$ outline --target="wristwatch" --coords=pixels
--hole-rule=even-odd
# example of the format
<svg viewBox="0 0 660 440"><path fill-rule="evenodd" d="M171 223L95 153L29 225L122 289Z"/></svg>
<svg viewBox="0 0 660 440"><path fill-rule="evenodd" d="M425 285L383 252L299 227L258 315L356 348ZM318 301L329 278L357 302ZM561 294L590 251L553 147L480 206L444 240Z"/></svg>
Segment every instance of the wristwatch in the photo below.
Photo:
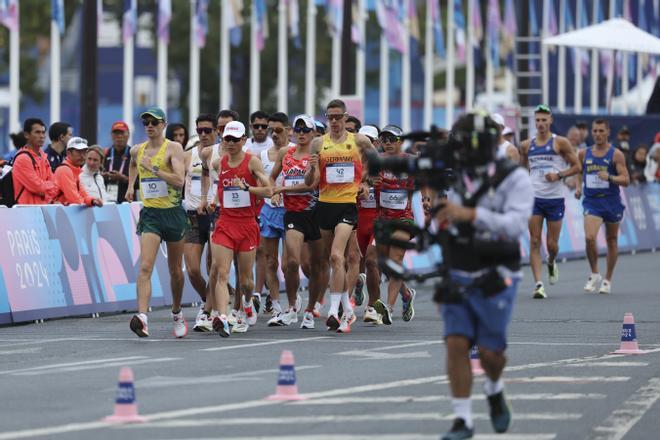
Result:
<svg viewBox="0 0 660 440"><path fill-rule="evenodd" d="M157 174L159 170L159 167L157 166L152 166L152 172L153 174Z"/></svg>
<svg viewBox="0 0 660 440"><path fill-rule="evenodd" d="M246 183L245 183L244 191L248 191L249 193L250 185Z"/></svg>

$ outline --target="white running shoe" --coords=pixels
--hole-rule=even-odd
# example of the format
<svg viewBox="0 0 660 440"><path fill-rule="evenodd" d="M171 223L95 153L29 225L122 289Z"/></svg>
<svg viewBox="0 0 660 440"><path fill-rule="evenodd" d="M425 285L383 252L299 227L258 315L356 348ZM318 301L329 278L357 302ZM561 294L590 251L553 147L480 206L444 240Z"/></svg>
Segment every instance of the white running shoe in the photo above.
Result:
<svg viewBox="0 0 660 440"><path fill-rule="evenodd" d="M197 316L193 330L197 332L209 332L213 331L212 321L209 316L203 313Z"/></svg>
<svg viewBox="0 0 660 440"><path fill-rule="evenodd" d="M600 287L599 292L601 294L610 294L611 292L611 282L604 278Z"/></svg>
<svg viewBox="0 0 660 440"><path fill-rule="evenodd" d="M249 326L246 321L242 318L238 318L236 325L233 326L231 330L232 333L246 333L248 330Z"/></svg>
<svg viewBox="0 0 660 440"><path fill-rule="evenodd" d="M257 314L253 304L253 302L251 298L250 301L247 301L243 300L244 313L246 317L246 321L248 325L252 326L256 324L257 322Z"/></svg>
<svg viewBox="0 0 660 440"><path fill-rule="evenodd" d="M300 328L303 329L314 329L315 325L313 313L309 312L310 311L305 311L304 313L302 322Z"/></svg>
<svg viewBox="0 0 660 440"><path fill-rule="evenodd" d="M206 303L202 302L197 313L196 318L196 320L197 322L204 313L204 310L205 304Z"/></svg>
<svg viewBox="0 0 660 440"><path fill-rule="evenodd" d="M293 323L297 323L298 321L298 315L297 311L293 309L288 310L282 314L282 321L283 325L287 325L287 326Z"/></svg>
<svg viewBox="0 0 660 440"><path fill-rule="evenodd" d="M364 322L376 323L378 320L378 314L374 308L370 306L367 306L365 310L364 316L363 321L364 319Z"/></svg>
<svg viewBox="0 0 660 440"><path fill-rule="evenodd" d="M338 329L337 330L338 333L350 333L351 329L351 324L352 324L356 321L356 317L354 313L350 313L350 315L347 313L342 316L341 323Z"/></svg>
<svg viewBox="0 0 660 440"><path fill-rule="evenodd" d="M321 312L323 305L319 302L317 301L315 304L313 312L312 312L315 318L317 318L321 317Z"/></svg>
<svg viewBox="0 0 660 440"><path fill-rule="evenodd" d="M600 284L602 280L602 277L598 274L593 274L591 275L590 275L584 287L584 290L588 292L595 292L597 288Z"/></svg>
<svg viewBox="0 0 660 440"><path fill-rule="evenodd" d="M552 264L548 264L548 269L549 285L553 285L557 283L559 279L559 271L558 266L555 260Z"/></svg>
<svg viewBox="0 0 660 440"><path fill-rule="evenodd" d="M295 303L294 308L296 312L300 311L302 308L302 299L301 295L297 294ZM294 322L297 322L297 318L296 321Z"/></svg>
<svg viewBox="0 0 660 440"><path fill-rule="evenodd" d="M232 326L236 325L238 320L239 314L238 310L232 309L230 314L227 316L227 320L229 325Z"/></svg>
<svg viewBox="0 0 660 440"><path fill-rule="evenodd" d="M180 312L176 314L172 313L173 325L173 331L174 335L178 338L182 338L186 336L188 332L188 326L181 310Z"/></svg>
<svg viewBox="0 0 660 440"><path fill-rule="evenodd" d="M272 317L268 320L267 325L270 326L281 326L285 324L282 321L282 315L284 314L274 311L273 312Z"/></svg>

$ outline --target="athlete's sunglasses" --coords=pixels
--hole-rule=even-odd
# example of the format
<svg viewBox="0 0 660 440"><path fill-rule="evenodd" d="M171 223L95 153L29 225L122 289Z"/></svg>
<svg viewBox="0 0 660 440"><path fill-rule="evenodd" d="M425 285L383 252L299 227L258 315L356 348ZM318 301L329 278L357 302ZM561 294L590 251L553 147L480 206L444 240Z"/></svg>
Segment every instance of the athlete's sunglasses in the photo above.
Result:
<svg viewBox="0 0 660 440"><path fill-rule="evenodd" d="M203 127L199 128L196 128L196 130L197 134L201 135L202 134L209 134L213 133L214 129L209 127Z"/></svg>
<svg viewBox="0 0 660 440"><path fill-rule="evenodd" d="M230 143L236 143L240 142L242 138L238 138L233 136L226 136L222 138L227 142Z"/></svg>
<svg viewBox="0 0 660 440"><path fill-rule="evenodd" d="M281 134L285 129L281 127L269 127L268 129L268 133L270 134L274 133L273 132L277 134Z"/></svg>
<svg viewBox="0 0 660 440"><path fill-rule="evenodd" d="M400 139L401 138L396 136L392 136L384 135L386 136L382 136L379 138L383 144L392 143L398 142Z"/></svg>
<svg viewBox="0 0 660 440"><path fill-rule="evenodd" d="M155 119L143 119L142 122L143 126L148 127L146 126L150 126L150 125L155 127L159 125L162 121Z"/></svg>
<svg viewBox="0 0 660 440"><path fill-rule="evenodd" d="M344 118L346 114L345 111L344 113L338 114L325 114L326 119L332 121L338 121Z"/></svg>
<svg viewBox="0 0 660 440"><path fill-rule="evenodd" d="M306 127L296 127L293 129L295 133L301 133L301 132L306 134L311 132L315 130L314 129Z"/></svg>

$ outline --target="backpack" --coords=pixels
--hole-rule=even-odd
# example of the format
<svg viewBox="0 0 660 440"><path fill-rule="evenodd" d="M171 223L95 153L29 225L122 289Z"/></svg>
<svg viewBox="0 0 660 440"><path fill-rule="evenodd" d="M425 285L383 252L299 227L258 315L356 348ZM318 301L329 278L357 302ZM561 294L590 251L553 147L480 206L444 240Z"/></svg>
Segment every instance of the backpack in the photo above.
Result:
<svg viewBox="0 0 660 440"><path fill-rule="evenodd" d="M22 154L27 154L31 160L34 168L36 171L37 165L35 160L29 152L25 150L20 150L14 157L9 165L10 168L8 172L4 174L0 181L0 204L10 207L15 205L25 189L25 186L16 197L14 194L13 175L13 166L17 157Z"/></svg>

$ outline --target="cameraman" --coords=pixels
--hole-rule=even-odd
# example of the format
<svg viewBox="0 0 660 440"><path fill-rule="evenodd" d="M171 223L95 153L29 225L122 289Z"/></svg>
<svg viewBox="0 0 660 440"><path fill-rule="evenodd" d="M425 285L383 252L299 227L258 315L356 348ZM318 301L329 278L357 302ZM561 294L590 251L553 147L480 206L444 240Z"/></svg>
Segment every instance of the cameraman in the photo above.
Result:
<svg viewBox="0 0 660 440"><path fill-rule="evenodd" d="M491 118L481 114L465 114L453 125L449 146L458 160L456 168L457 182L446 201L442 201L436 219L447 240L443 243L443 258L450 275L448 283L450 293L441 297L447 355L447 373L449 378L455 419L451 430L440 438L447 440L470 439L473 435L471 400L472 376L469 355L472 344L478 347L482 366L486 373L484 388L490 409L490 417L494 430L499 433L506 432L510 423L511 413L503 394L503 383L501 375L505 365L506 334L520 277L520 253L519 238L526 230L534 201L531 183L527 172L506 159L495 162L499 128Z"/></svg>

